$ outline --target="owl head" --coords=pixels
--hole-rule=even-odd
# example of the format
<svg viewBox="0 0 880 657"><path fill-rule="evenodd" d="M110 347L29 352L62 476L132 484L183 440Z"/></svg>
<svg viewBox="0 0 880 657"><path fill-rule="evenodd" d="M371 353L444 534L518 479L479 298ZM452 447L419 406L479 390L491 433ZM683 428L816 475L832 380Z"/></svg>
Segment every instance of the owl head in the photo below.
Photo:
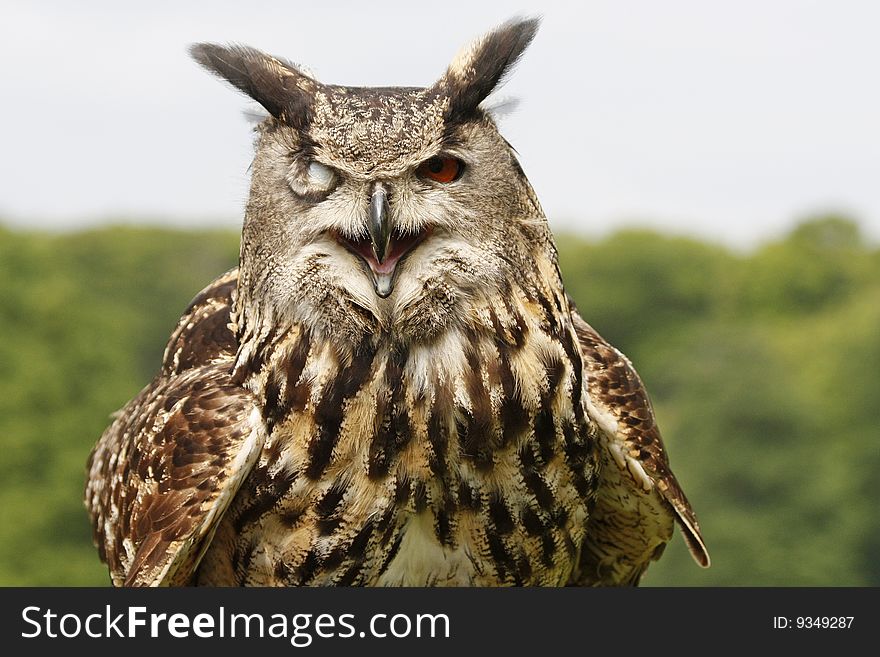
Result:
<svg viewBox="0 0 880 657"><path fill-rule="evenodd" d="M462 50L436 82L429 87L348 87L322 83L290 63L248 47L199 44L191 47L193 58L262 105L269 115L258 127L250 193L242 236L240 281L235 311L240 331L263 332L280 323L297 323L342 345L357 345L364 340L431 341L452 327L470 322L469 307L487 295L501 293L535 267L535 249L553 250L545 218L514 153L481 103L499 84L535 36L537 19L509 21Z"/></svg>

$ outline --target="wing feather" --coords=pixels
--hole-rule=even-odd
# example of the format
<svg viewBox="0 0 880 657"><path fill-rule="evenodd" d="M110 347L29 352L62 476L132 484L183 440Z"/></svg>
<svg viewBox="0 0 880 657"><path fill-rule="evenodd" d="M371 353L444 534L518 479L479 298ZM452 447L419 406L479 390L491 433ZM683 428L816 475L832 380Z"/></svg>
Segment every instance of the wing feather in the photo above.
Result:
<svg viewBox="0 0 880 657"><path fill-rule="evenodd" d="M709 567L710 559L695 513L670 467L651 403L641 379L628 359L581 318L572 304L572 318L584 358L590 399L588 411L601 430L603 447L601 483L596 505L588 530L588 545L584 555L586 576L600 583L636 583L652 559L658 558L670 537L673 521L677 521L693 558L701 567Z"/></svg>
<svg viewBox="0 0 880 657"><path fill-rule="evenodd" d="M233 381L230 374L235 354L235 338L229 327L229 308L237 272L232 271L219 278L195 298L169 341L161 373L118 414L98 442L89 459L85 498L100 556L108 564L114 585L150 586L186 584L190 580L215 531L217 523L259 455L267 432L253 394Z"/></svg>

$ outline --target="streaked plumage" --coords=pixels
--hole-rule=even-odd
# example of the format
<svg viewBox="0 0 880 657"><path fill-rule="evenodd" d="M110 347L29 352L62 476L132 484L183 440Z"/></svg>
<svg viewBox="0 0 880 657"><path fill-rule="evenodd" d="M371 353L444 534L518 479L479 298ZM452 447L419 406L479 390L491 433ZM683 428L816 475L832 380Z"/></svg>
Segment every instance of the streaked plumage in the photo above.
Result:
<svg viewBox="0 0 880 657"><path fill-rule="evenodd" d="M565 293L548 224L515 156L480 105L531 41L536 21L508 22L462 52L436 84L427 88L355 88L324 85L284 62L245 47L196 46L195 59L261 103L271 115L260 125L239 268L218 278L196 297L169 342L160 374L115 418L90 457L86 498L99 550L116 585L636 585L649 562L661 554L677 518L697 562L709 565L696 518L669 467L647 394L631 363L582 320Z"/></svg>

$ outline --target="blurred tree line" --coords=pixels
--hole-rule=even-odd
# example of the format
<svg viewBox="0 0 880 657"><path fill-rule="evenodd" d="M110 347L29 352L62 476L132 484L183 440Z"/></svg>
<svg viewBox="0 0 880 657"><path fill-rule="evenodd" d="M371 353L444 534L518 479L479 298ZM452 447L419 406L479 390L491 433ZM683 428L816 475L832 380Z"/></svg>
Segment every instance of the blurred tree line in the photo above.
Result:
<svg viewBox="0 0 880 657"><path fill-rule="evenodd" d="M560 259L567 287L585 318L633 360L650 390L673 467L698 513L714 563L706 572L693 565L678 535L642 582L647 586L880 586L880 525L876 508L880 479L880 250L864 241L855 222L839 217L823 217L804 222L784 238L743 255L698 241L645 231L622 231L598 242L571 235L560 236ZM154 376L167 338L186 304L208 281L237 263L238 235L228 232L188 232L141 228L109 228L65 235L0 230L0 585L107 585L107 571L98 559L81 499L87 455L111 416Z"/></svg>

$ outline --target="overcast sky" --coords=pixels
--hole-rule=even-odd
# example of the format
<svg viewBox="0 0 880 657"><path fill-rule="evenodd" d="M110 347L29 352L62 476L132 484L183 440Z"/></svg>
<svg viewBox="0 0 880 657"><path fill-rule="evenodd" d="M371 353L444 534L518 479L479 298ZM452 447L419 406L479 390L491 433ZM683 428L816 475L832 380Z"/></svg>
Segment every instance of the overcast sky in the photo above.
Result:
<svg viewBox="0 0 880 657"><path fill-rule="evenodd" d="M555 230L572 229L599 236L622 225L643 225L744 246L781 234L802 216L835 209L856 216L875 239L880 238L880 3L866 1L750 0L614 0L571 2L444 1L440 2L311 2L242 0L206 2L65 2L2 0L0 12L0 221L36 228L70 228L123 218L189 225L238 226L246 197L253 138L242 113L252 105L189 60L185 47L196 40L245 43L307 66L321 80L337 84L426 86L436 80L461 45L516 14L543 15L541 31L500 95L517 97L521 104L500 126L517 151Z"/></svg>

